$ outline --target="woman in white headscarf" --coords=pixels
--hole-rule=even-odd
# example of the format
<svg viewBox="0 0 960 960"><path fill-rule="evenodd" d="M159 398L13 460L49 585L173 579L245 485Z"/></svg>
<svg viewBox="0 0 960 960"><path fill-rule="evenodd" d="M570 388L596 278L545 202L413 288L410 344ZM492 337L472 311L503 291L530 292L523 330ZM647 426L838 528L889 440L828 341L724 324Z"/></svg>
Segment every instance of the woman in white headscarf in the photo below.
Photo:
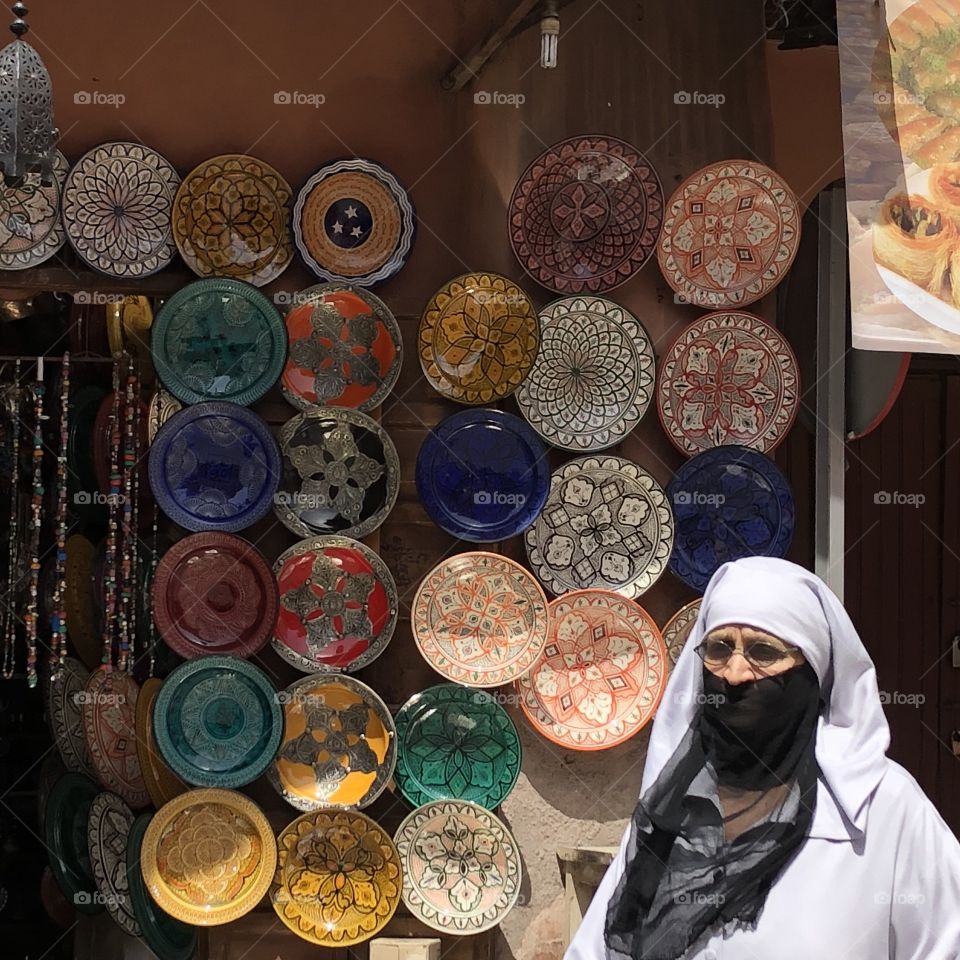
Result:
<svg viewBox="0 0 960 960"><path fill-rule="evenodd" d="M565 956L565 960L953 960L960 957L960 844L910 774L886 756L890 736L880 701L874 666L841 603L817 576L786 560L752 557L724 564L709 582L697 620L671 676L652 728L638 804L624 837Z"/></svg>

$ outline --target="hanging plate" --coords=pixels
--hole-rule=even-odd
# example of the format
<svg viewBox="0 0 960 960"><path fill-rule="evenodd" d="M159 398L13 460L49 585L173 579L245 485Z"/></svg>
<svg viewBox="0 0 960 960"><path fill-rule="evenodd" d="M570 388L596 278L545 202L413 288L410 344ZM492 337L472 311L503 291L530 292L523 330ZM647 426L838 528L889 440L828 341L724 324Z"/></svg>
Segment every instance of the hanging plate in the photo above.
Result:
<svg viewBox="0 0 960 960"><path fill-rule="evenodd" d="M67 773L54 785L47 803L44 825L45 842L51 868L58 886L80 912L86 914L95 914L103 911L103 905L96 895L97 889L87 843L87 822L92 803L101 790L93 781L77 773Z"/></svg>
<svg viewBox="0 0 960 960"><path fill-rule="evenodd" d="M285 320L290 353L280 382L283 395L294 407L303 410L315 405L345 406L368 411L381 404L396 382L402 363L402 338L396 319L383 301L367 291L349 284L331 283L311 287L296 294Z"/></svg>
<svg viewBox="0 0 960 960"><path fill-rule="evenodd" d="M135 722L137 752L146 787L153 805L158 809L165 803L189 789L187 785L170 769L159 753L153 731L153 716L154 704L164 681L152 677L145 680L141 687L137 702Z"/></svg>
<svg viewBox="0 0 960 960"><path fill-rule="evenodd" d="M324 806L363 808L373 802L387 786L394 771L396 760L396 738L394 724L389 709L370 687L350 677L315 674L297 681L279 695L284 714L284 732L283 741L268 772L268 779L289 804L302 811L312 811Z"/></svg>
<svg viewBox="0 0 960 960"><path fill-rule="evenodd" d="M276 442L268 426L260 417L244 407L224 402L204 402L184 409L170 417L157 433L149 452L149 476L151 488L159 506L170 519L190 531L215 530L235 532L250 526L269 512L280 477L280 457Z"/></svg>
<svg viewBox="0 0 960 960"><path fill-rule="evenodd" d="M475 405L492 403L513 393L528 374L536 358L539 345L539 322L532 301L512 280L496 274L478 273L463 275L451 281L434 294L423 311L418 332L418 349L421 367L429 383L443 396L461 403Z"/></svg>
<svg viewBox="0 0 960 960"><path fill-rule="evenodd" d="M64 930L69 930L74 927L78 919L76 909L72 902L68 901L58 886L50 866L45 865L41 874L40 885L40 899L47 916L59 927Z"/></svg>
<svg viewBox="0 0 960 960"><path fill-rule="evenodd" d="M459 554L442 561L422 580L413 602L411 619L414 637L420 652L429 665L446 679L472 687L488 687L507 683L526 672L536 661L546 642L548 629L547 603L542 589L529 571L511 559L497 554L477 551Z"/></svg>
<svg viewBox="0 0 960 960"><path fill-rule="evenodd" d="M792 540L794 529L794 501L788 481L771 459L752 449L737 445L723 445L699 454L681 466L668 485L667 492L676 519L676 541L670 563L671 572L693 589L702 592L713 574L723 563L747 556L784 557Z"/></svg>
<svg viewBox="0 0 960 960"><path fill-rule="evenodd" d="M145 884L156 904L173 918L195 926L218 925L236 920L255 908L269 888L277 863L277 846L270 823L255 803L237 791L218 789L190 790L171 801L158 811L146 828L141 845L141 865Z"/></svg>
<svg viewBox="0 0 960 960"><path fill-rule="evenodd" d="M251 544L234 534L203 532L184 537L165 553L158 562L152 588L153 617L158 631L168 645L185 659L211 654L249 657L258 652L271 637L278 612L278 594L276 580L263 555Z"/></svg>
<svg viewBox="0 0 960 960"><path fill-rule="evenodd" d="M569 297L549 304L540 312L541 336L540 350L531 372L515 393L520 411L542 438L554 446L575 451L600 450L621 442L643 417L652 399L655 363L653 344L644 328L627 310L610 300L593 297Z"/></svg>
<svg viewBox="0 0 960 960"><path fill-rule="evenodd" d="M372 161L350 157L327 164L309 178L298 194L293 211L293 232L298 251L308 266L323 280L352 282L362 286L373 286L396 274L404 265L414 241L416 225L415 213L407 193L392 173Z"/></svg>
<svg viewBox="0 0 960 960"><path fill-rule="evenodd" d="M311 673L327 670L353 672L367 665L383 652L395 629L399 608L396 583L390 571L379 555L362 543L347 537L321 536L301 541L280 555L273 565L280 593L279 615L275 617L273 648L284 659L300 670Z"/></svg>
<svg viewBox="0 0 960 960"><path fill-rule="evenodd" d="M103 647L95 628L93 600L91 585L96 550L89 540L78 534L73 534L65 540L64 601L68 636L78 657L88 669L96 669L100 663Z"/></svg>
<svg viewBox="0 0 960 960"><path fill-rule="evenodd" d="M673 546L674 518L666 494L651 474L632 461L610 456L589 456L570 461L553 472L548 500L536 522L524 533L527 556L536 575L548 590L557 596L571 590L605 588L634 600L651 587L664 571Z"/></svg>
<svg viewBox="0 0 960 960"><path fill-rule="evenodd" d="M152 443L159 427L175 413L182 409L182 403L161 387L154 392L149 404L148 421L148 442Z"/></svg>
<svg viewBox="0 0 960 960"><path fill-rule="evenodd" d="M779 284L794 260L800 240L800 218L797 200L783 179L771 169L755 161L732 160L711 164L694 173L675 190L667 205L663 228L657 250L660 268L669 285L685 302L712 309L747 306L764 296Z"/></svg>
<svg viewBox="0 0 960 960"><path fill-rule="evenodd" d="M381 525L395 504L399 490L399 460L395 446L386 431L366 414L346 408L316 407L294 416L280 429L279 440L283 458L283 475L274 508L277 516L289 530L303 538L325 533L361 539Z"/></svg>
<svg viewBox="0 0 960 960"><path fill-rule="evenodd" d="M653 255L663 219L663 194L659 178L647 159L631 144L609 137L574 137L553 145L530 164L515 186L509 205L509 234L514 253L525 270L542 285L561 294L601 293L619 286L636 274Z"/></svg>
<svg viewBox="0 0 960 960"><path fill-rule="evenodd" d="M290 263L293 253L289 235L290 186L276 170L262 161L246 155L227 154L211 158L198 165L185 177L176 194L173 211L173 235L178 249L188 268L201 277L227 277L248 282L258 287L265 285L282 273Z"/></svg>
<svg viewBox="0 0 960 960"><path fill-rule="evenodd" d="M69 168L69 163L60 151L55 151L51 186L41 186L39 173L27 173L21 187L10 187L0 184L0 270L22 270L39 265L52 257L64 244L66 236L60 214L60 205L64 182Z"/></svg>
<svg viewBox="0 0 960 960"><path fill-rule="evenodd" d="M55 677L51 678L47 691L47 716L52 736L67 769L91 777L95 776L83 731L81 706L89 675L82 663L71 657L65 657L62 671Z"/></svg>
<svg viewBox="0 0 960 960"><path fill-rule="evenodd" d="M421 446L416 463L416 485L419 498L434 522L452 536L475 543L499 542L520 533L532 523L546 500L550 479L547 451L537 434L519 417L492 408L460 411L447 417L430 432Z"/></svg>
<svg viewBox="0 0 960 960"><path fill-rule="evenodd" d="M547 646L529 673L516 682L521 707L534 730L565 749L589 751L603 750L617 745L636 735L655 714L665 687L669 668L666 649L659 630L647 612L633 601L609 590L583 590L568 593L550 603L551 626Z"/></svg>
<svg viewBox="0 0 960 960"><path fill-rule="evenodd" d="M396 713L398 756L395 781L403 796L414 806L445 799L466 800L488 809L498 807L513 789L519 776L522 755L519 735L511 718L491 694L455 684L440 684L413 695Z"/></svg>
<svg viewBox="0 0 960 960"><path fill-rule="evenodd" d="M520 850L508 828L492 813L474 804L457 800L443 800L426 804L409 814L398 829L395 838L403 869L402 901L415 918L442 933L456 935L476 934L499 925L519 899L522 874Z"/></svg>
<svg viewBox="0 0 960 960"><path fill-rule="evenodd" d="M141 929L134 914L128 889L125 852L128 836L134 817L128 806L115 794L105 792L97 795L92 801L87 820L87 834L88 850L98 893L108 912L124 933L136 937L141 936Z"/></svg>
<svg viewBox="0 0 960 960"><path fill-rule="evenodd" d="M275 689L263 671L249 662L235 657L209 656L186 662L175 669L167 678L154 704L154 733L160 753L172 770L185 782L197 786L238 787L250 783L264 772L273 759L282 735L282 711Z"/></svg>
<svg viewBox="0 0 960 960"><path fill-rule="evenodd" d="M698 599L683 606L673 615L664 627L662 633L671 665L676 663L681 651L695 624L703 601Z"/></svg>

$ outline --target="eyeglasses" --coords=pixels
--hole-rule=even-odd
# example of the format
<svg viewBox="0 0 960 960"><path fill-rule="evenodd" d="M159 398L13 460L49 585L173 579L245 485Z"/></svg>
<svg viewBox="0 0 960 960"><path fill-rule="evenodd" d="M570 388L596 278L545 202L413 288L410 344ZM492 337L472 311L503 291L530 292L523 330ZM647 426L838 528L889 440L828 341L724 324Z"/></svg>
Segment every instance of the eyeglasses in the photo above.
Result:
<svg viewBox="0 0 960 960"><path fill-rule="evenodd" d="M768 669L793 658L797 648L779 646L769 641L760 638L746 641L743 646L743 654L748 663L761 670ZM725 666L737 649L736 645L729 640L708 638L704 640L695 648L705 663L710 667Z"/></svg>

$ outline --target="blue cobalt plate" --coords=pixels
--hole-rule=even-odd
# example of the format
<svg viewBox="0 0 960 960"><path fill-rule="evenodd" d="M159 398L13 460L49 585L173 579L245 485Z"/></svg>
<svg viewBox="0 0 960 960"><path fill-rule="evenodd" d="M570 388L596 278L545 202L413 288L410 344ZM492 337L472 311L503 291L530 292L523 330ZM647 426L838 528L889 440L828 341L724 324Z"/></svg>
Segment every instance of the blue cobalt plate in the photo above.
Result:
<svg viewBox="0 0 960 960"><path fill-rule="evenodd" d="M788 481L771 459L755 450L739 445L722 445L695 456L678 469L666 490L675 518L675 541L669 567L675 576L702 593L713 574L723 563L747 556L784 557L792 540L794 529L794 500Z"/></svg>
<svg viewBox="0 0 960 960"><path fill-rule="evenodd" d="M209 656L186 662L171 672L161 688L154 705L153 728L159 750L164 760L181 779L195 786L234 788L250 783L264 772L273 760L283 734L283 713L277 693L264 672L247 661L234 657Z"/></svg>
<svg viewBox="0 0 960 960"><path fill-rule="evenodd" d="M149 451L149 477L151 489L158 504L170 519L190 531L216 530L233 532L246 528L269 512L278 486L281 470L279 449L267 424L250 410L229 402L205 402L183 409L169 418L158 431Z"/></svg>
<svg viewBox="0 0 960 960"><path fill-rule="evenodd" d="M497 542L518 534L532 524L546 501L550 483L550 467L545 446L533 429L521 418L497 410L484 408L461 411L449 416L434 428L421 446L416 463L416 484L419 497L435 523L452 536L475 543Z"/></svg>

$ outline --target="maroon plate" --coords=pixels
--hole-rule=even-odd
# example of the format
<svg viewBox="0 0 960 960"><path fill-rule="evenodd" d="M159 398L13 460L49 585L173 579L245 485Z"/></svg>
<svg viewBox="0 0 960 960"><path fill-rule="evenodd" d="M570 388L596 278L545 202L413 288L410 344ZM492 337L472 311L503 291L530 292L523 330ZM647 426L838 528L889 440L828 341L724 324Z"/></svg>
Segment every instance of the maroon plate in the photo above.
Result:
<svg viewBox="0 0 960 960"><path fill-rule="evenodd" d="M164 554L158 563L152 589L154 619L161 636L174 651L187 659L205 655L228 655L247 657L259 651L270 638L277 617L279 600L276 580L267 562L255 547L240 537L218 532L202 532L185 537Z"/></svg>

